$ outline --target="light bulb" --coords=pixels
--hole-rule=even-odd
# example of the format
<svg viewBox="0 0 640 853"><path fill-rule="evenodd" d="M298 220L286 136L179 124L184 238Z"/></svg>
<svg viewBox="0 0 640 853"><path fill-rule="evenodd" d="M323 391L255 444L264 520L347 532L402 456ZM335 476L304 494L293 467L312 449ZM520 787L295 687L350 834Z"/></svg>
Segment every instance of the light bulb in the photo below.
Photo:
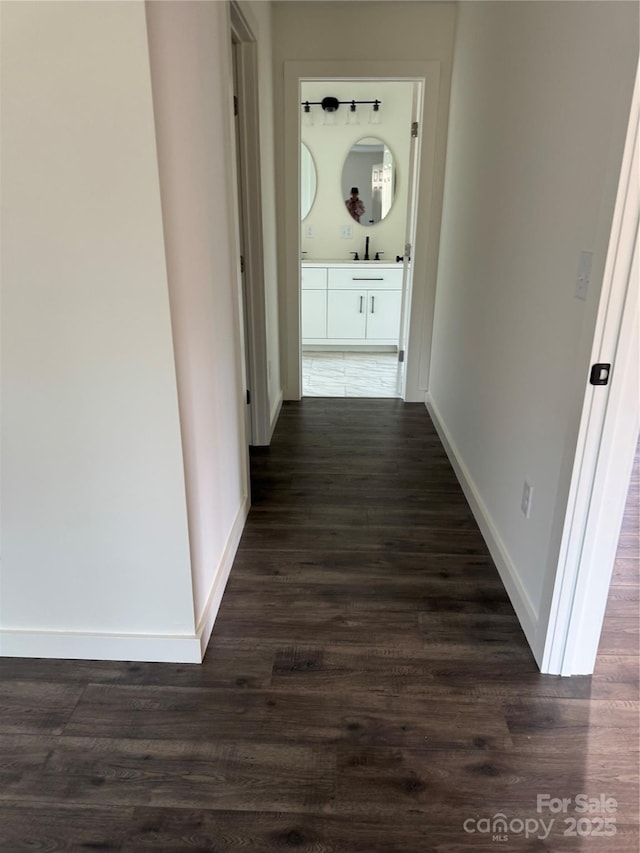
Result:
<svg viewBox="0 0 640 853"><path fill-rule="evenodd" d="M303 108L302 124L306 127L310 127L314 125L313 115L311 109L309 102L305 102Z"/></svg>
<svg viewBox="0 0 640 853"><path fill-rule="evenodd" d="M356 105L354 101L352 101L348 111L347 112L346 124L353 126L360 124L359 115L356 109Z"/></svg>

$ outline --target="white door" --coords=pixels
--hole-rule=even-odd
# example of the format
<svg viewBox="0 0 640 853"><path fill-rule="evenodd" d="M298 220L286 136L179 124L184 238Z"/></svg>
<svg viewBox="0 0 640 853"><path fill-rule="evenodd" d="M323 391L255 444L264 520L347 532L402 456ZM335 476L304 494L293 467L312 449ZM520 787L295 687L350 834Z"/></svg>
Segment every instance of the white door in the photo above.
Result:
<svg viewBox="0 0 640 853"><path fill-rule="evenodd" d="M245 416L245 434L249 444L253 443L249 382L249 365L251 358L251 337L249 333L248 320L246 279L244 273L244 243L245 227L243 205L243 194L242 179L240 167L241 157L237 110L234 110L235 120L233 128L234 134L236 167L238 213L239 218L238 229L239 245L241 256L241 309L242 313L241 336L242 370L246 395ZM237 104L238 80L238 45L232 38L232 57L234 98Z"/></svg>
<svg viewBox="0 0 640 853"><path fill-rule="evenodd" d="M640 291L640 253L638 225L640 218L640 75L637 75L602 288L592 351L592 365L609 364L611 379L605 386L587 384L561 549L543 653L541 672L566 675L592 674L595 663L627 493L640 426Z"/></svg>
<svg viewBox="0 0 640 853"><path fill-rule="evenodd" d="M419 141L421 129L419 125L419 121L422 114L422 103L423 87L422 83L415 82L413 94L411 140L407 181L409 188L405 226L405 242L403 258L403 279L400 321L398 368L396 389L399 396L404 399L406 395L406 353L408 344L411 301L412 279L411 257L415 234L418 195L419 163Z"/></svg>

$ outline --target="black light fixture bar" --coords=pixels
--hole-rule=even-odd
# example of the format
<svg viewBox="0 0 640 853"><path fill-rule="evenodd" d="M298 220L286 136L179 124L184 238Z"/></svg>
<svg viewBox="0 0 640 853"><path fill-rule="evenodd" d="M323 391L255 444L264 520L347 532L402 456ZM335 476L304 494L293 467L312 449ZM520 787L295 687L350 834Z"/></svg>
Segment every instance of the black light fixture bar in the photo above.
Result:
<svg viewBox="0 0 640 853"><path fill-rule="evenodd" d="M329 112L334 112L338 109L339 105L349 105L352 112L356 112L356 105L365 105L369 104L373 105L374 112L378 112L382 102L378 99L372 100L349 100L341 101L334 97L326 97L319 101L302 101L300 106L304 107L304 112L309 113L311 106L316 105L321 106L324 111Z"/></svg>

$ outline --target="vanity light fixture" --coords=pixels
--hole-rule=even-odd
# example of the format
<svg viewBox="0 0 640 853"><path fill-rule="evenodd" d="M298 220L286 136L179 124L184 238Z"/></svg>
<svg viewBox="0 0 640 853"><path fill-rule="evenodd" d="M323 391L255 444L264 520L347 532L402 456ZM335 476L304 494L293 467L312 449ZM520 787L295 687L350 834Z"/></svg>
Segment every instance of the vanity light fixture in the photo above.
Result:
<svg viewBox="0 0 640 853"><path fill-rule="evenodd" d="M346 125L356 125L360 123L357 110L357 106L362 105L372 105L372 110L369 119L369 124L380 124L380 106L382 102L378 99L372 100L358 100L352 99L342 101L334 97L328 96L319 101L305 101L300 103L303 108L303 119L305 126L313 126L312 106L319 106L323 109L324 116L323 125L335 125L335 114L341 105L348 105L349 109L346 120Z"/></svg>

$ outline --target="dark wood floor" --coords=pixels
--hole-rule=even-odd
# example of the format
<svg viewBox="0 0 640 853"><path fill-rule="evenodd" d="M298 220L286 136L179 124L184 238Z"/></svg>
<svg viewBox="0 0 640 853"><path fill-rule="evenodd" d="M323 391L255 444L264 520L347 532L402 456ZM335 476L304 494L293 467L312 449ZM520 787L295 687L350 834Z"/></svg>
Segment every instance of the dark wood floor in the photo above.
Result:
<svg viewBox="0 0 640 853"><path fill-rule="evenodd" d="M540 675L470 512L423 406L394 401L308 399L285 406L271 448L252 453L253 507L203 666L16 660L0 660L0 851L98 850L251 853L292 850L308 853L450 853L454 851L637 851L638 691L638 507L626 520L596 676L564 680ZM565 836L575 811L557 815L548 838L541 841L536 795L570 798L580 794L618 799L616 838ZM528 823L532 837L525 839L517 822L501 843L477 829L497 813ZM577 827L582 831L604 829L600 810ZM638 497L637 469L631 495Z"/></svg>

